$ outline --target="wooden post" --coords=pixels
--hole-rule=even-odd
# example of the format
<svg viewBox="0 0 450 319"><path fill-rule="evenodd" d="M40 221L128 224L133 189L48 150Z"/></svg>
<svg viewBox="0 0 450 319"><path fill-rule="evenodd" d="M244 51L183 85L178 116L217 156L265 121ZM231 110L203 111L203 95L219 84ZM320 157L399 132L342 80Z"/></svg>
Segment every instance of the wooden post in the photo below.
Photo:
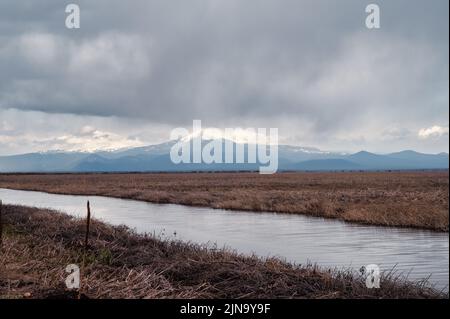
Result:
<svg viewBox="0 0 450 319"><path fill-rule="evenodd" d="M85 251L87 251L88 246L88 242L90 226L90 217L91 219L90 204L88 200L87 203L87 217L86 226L85 243Z"/></svg>
<svg viewBox="0 0 450 319"><path fill-rule="evenodd" d="M80 286L78 290L78 294L77 298L81 300L82 282L82 276L81 272L85 270L86 264L86 255L88 247L88 243L90 227L91 212L90 209L90 203L91 202L87 201L87 212L86 229L85 238L84 249L82 265L82 269L80 273Z"/></svg>

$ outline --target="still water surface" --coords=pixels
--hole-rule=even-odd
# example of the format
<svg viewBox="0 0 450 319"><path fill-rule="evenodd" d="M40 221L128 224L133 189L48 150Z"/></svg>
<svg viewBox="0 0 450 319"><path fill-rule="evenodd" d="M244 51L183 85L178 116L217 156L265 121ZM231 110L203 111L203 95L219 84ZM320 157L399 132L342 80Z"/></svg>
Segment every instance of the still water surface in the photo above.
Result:
<svg viewBox="0 0 450 319"><path fill-rule="evenodd" d="M299 264L311 262L323 266L330 267L359 269L363 265L378 264L384 272L395 268L396 274L404 273L411 281L430 277L430 282L440 289L448 290L449 276L449 234L418 230L355 225L338 221L297 215L229 211L167 204L155 204L137 201L94 196L59 195L36 192L0 189L0 198L4 203L55 209L78 217L85 216L86 200L90 200L93 217L115 225L123 224L142 232L154 233L169 239L178 239L203 244L225 246L241 253L249 254L254 253L263 257L274 256Z"/></svg>

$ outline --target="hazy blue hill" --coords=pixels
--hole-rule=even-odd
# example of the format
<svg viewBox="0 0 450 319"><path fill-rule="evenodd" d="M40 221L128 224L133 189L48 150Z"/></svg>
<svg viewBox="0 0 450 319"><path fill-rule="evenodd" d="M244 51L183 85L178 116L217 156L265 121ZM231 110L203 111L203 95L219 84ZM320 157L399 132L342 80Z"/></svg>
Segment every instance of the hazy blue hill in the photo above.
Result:
<svg viewBox="0 0 450 319"><path fill-rule="evenodd" d="M387 154L389 157L410 160L423 160L436 158L436 155L432 154L425 154L421 153L411 150L406 150L404 151Z"/></svg>
<svg viewBox="0 0 450 319"><path fill-rule="evenodd" d="M0 157L0 172L109 172L132 171L239 171L249 170L254 171L259 170L260 164L173 164L170 158L170 150L176 141L171 141L165 143L110 152L83 153L79 152L57 152L35 153ZM432 154L424 154L409 150L383 155L376 154L364 151L349 155L341 153L325 152L315 148L284 145L279 145L279 170L329 171L340 170L379 170L402 169L449 169L449 157L448 153ZM244 146L245 159L248 154L248 145ZM203 146L210 141L203 141ZM224 147L221 152L225 154Z"/></svg>
<svg viewBox="0 0 450 319"><path fill-rule="evenodd" d="M448 155L446 156L442 154L425 154L409 150L398 152L385 155L379 155L364 151L351 155L347 158L358 164L365 169L439 169L448 168L449 165L448 160Z"/></svg>
<svg viewBox="0 0 450 319"><path fill-rule="evenodd" d="M175 141L171 141L163 143L152 145L121 150L110 152L104 152L98 153L102 156L106 158L117 158L129 156L146 155L153 157L161 155L168 154L171 148L175 143Z"/></svg>
<svg viewBox="0 0 450 319"><path fill-rule="evenodd" d="M52 152L48 152L46 153L32 153L20 155L8 156L0 157L0 172L41 172L52 171L56 172L61 171L71 171L74 165L88 157L90 155L86 153L74 153Z"/></svg>
<svg viewBox="0 0 450 319"><path fill-rule="evenodd" d="M74 165L71 169L71 170L76 171L101 171L108 170L109 166L110 160L101 156L97 154L91 154L85 158Z"/></svg>
<svg viewBox="0 0 450 319"><path fill-rule="evenodd" d="M349 155L347 158L356 160L360 162L368 162L382 160L386 157L384 155L380 155L372 153L365 151L361 151L354 154Z"/></svg>
<svg viewBox="0 0 450 319"><path fill-rule="evenodd" d="M426 154L420 153L413 151L410 150L402 152L388 154L388 156L392 158L401 159L410 163L410 164L420 168L422 167L433 168L448 168L449 164L449 158L448 154L444 153L434 154Z"/></svg>
<svg viewBox="0 0 450 319"><path fill-rule="evenodd" d="M372 153L366 151L362 151L348 156L349 160L359 165L364 169L412 169L410 163L401 159L391 158L385 155L380 155Z"/></svg>
<svg viewBox="0 0 450 319"><path fill-rule="evenodd" d="M414 158L421 157L421 158L425 157L426 158L435 156L431 154L424 154L411 150L404 150L404 151L387 154L389 156L395 158L409 159Z"/></svg>
<svg viewBox="0 0 450 319"><path fill-rule="evenodd" d="M279 157L288 161L297 163L303 161L313 160L320 159L343 159L347 156L344 154L332 152L324 152L316 148L306 147L302 147L286 145L279 145Z"/></svg>
<svg viewBox="0 0 450 319"><path fill-rule="evenodd" d="M137 171L170 170L171 162L160 160L166 157L170 160L169 155L159 156L151 155L153 156L148 156L140 154L141 155L118 157L120 158L106 158L99 156L91 157L84 160L77 164L73 169L74 171L81 172L95 172L99 171L104 172Z"/></svg>
<svg viewBox="0 0 450 319"><path fill-rule="evenodd" d="M291 165L286 168L289 170L317 171L352 170L362 169L359 164L343 159L320 159L316 160L311 160L305 161Z"/></svg>

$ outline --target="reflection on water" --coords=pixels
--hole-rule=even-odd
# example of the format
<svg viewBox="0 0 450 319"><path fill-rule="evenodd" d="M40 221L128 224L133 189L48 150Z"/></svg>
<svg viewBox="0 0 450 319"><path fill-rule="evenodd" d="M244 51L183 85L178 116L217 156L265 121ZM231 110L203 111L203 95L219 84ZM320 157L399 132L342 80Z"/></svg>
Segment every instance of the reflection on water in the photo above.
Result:
<svg viewBox="0 0 450 319"><path fill-rule="evenodd" d="M440 289L448 288L449 276L449 234L417 230L354 225L338 221L295 215L264 213L238 212L166 204L160 205L136 201L92 196L79 196L57 195L43 193L0 189L0 198L6 204L17 204L55 209L76 216L85 216L86 199L90 199L93 217L114 224L124 224L141 232L148 232L172 238L199 243L216 244L220 247L225 246L242 253L254 253L261 256L276 256L300 264L313 262L323 266L359 269L362 265L377 264L384 270L390 270L394 267L398 273L409 274L409 278L413 280L426 278L431 275L430 281Z"/></svg>

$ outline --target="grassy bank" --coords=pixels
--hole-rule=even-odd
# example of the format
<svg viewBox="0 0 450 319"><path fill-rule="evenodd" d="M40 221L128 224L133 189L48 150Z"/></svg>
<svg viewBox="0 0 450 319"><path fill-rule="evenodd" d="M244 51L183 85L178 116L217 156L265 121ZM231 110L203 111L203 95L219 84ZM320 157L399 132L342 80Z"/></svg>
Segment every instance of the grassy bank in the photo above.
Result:
<svg viewBox="0 0 450 319"><path fill-rule="evenodd" d="M255 257L246 257L222 250L204 248L191 244L163 241L153 237L136 234L124 227L113 227L97 221L92 222L90 236L90 245L85 259L86 265L82 271L82 294L89 298L435 298L446 297L420 283L414 284L388 278L381 279L381 289L366 289L363 278L344 272L322 270L312 266L293 266L276 259L261 260ZM66 215L46 210L15 206L3 206L4 233L0 259L0 298L67 298L75 295L65 290L66 265L74 263L79 265L83 263L83 245L85 222Z"/></svg>
<svg viewBox="0 0 450 319"><path fill-rule="evenodd" d="M269 175L262 175L254 173L202 173L170 174L26 174L19 175L0 174L0 187L6 188L41 191L63 194L99 195L161 203L168 203L236 210L261 211L308 215L339 219L345 221L374 225L421 228L439 231L448 231L449 219L448 203L449 195L449 171L436 172L358 172L336 173L288 173Z"/></svg>

